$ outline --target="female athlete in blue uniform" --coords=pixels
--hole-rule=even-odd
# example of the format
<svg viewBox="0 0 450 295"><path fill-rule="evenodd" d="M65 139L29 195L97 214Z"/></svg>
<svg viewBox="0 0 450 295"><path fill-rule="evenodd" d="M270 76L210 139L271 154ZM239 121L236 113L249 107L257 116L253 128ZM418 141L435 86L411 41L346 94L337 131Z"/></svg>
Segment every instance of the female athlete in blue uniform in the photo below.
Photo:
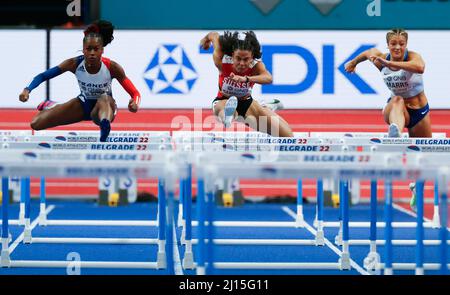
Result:
<svg viewBox="0 0 450 295"><path fill-rule="evenodd" d="M362 53L346 64L345 68L347 72L354 72L357 64L366 60L370 60L380 71L383 77L385 83L392 93L383 111L384 120L389 126L389 137L400 137L402 131L405 126L408 130L410 137L432 137L431 125L427 98L424 92L424 88L422 75L424 72L425 64L420 54L407 50L408 33L402 29L393 29L387 33L386 38L389 50L389 53L383 53L375 48L370 49Z"/></svg>
<svg viewBox="0 0 450 295"><path fill-rule="evenodd" d="M408 130L410 137L432 137L432 135L429 106L424 90L422 75L424 72L425 64L420 54L407 50L408 33L402 29L393 29L387 33L386 38L389 50L389 53L382 53L378 50L374 48L368 50L360 54L354 59L346 64L345 68L347 72L354 72L357 64L366 60L370 60L380 71L383 77L386 86L390 89L392 94L383 110L384 121L389 125L388 133L389 137L400 137L402 131L405 126ZM416 211L416 202L415 183L411 183L410 187L413 193L410 203L412 209Z"/></svg>
<svg viewBox="0 0 450 295"><path fill-rule="evenodd" d="M112 96L111 83L113 78L117 79L122 86L131 96L128 106L129 111L137 112L140 101L140 94L133 84L127 77L122 67L117 63L102 56L104 49L113 39L113 25L107 21L97 21L92 24L84 31L83 48L83 55L66 60L59 65L48 70L36 76L32 81L22 92L19 97L20 101L24 102L28 101L30 92L43 82L68 71L74 73L78 81L81 93L78 97L61 104L57 104L48 100L41 103L38 107L39 113L32 119L31 128L35 130L40 130L62 125L72 124L84 120L91 120L100 127L100 141L106 141L111 128L110 123L114 120L117 110L116 103Z"/></svg>

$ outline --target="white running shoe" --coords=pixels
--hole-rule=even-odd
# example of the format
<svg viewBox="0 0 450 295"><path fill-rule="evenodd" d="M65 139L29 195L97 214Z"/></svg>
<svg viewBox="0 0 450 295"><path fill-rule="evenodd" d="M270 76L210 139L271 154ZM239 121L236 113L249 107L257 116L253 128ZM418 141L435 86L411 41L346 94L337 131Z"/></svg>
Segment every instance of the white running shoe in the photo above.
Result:
<svg viewBox="0 0 450 295"><path fill-rule="evenodd" d="M285 108L284 107L281 101L277 99L272 99L267 101L263 100L261 104L264 107L266 107L272 110L273 111L281 110Z"/></svg>
<svg viewBox="0 0 450 295"><path fill-rule="evenodd" d="M227 101L225 105L224 112L224 119L223 123L226 128L229 128L234 117L234 114L236 110L238 103L238 101L236 97L235 96L231 96Z"/></svg>
<svg viewBox="0 0 450 295"><path fill-rule="evenodd" d="M401 133L399 128L397 124L393 123L392 122L389 126L388 133L388 137L391 138L399 138L401 137Z"/></svg>

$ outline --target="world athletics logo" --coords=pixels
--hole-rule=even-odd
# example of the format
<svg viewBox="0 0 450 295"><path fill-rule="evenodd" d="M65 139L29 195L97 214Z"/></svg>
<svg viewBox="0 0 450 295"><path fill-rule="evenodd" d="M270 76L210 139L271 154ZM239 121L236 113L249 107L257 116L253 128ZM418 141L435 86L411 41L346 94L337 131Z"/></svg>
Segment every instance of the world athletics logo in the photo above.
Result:
<svg viewBox="0 0 450 295"><path fill-rule="evenodd" d="M181 45L169 45L167 44L159 46L149 65L146 69L144 75L144 79L152 93L159 94L186 94L190 92L198 77L197 72L188 57L185 51Z"/></svg>

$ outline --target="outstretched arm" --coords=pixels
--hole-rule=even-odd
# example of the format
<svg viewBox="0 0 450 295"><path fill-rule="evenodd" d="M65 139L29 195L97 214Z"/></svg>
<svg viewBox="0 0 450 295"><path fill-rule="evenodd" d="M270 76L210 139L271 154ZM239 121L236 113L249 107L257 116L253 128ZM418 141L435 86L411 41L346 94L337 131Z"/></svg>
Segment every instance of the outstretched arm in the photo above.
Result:
<svg viewBox="0 0 450 295"><path fill-rule="evenodd" d="M141 99L141 96L139 92L131 81L126 75L122 67L117 63L113 61L111 61L111 72L114 79L115 77L118 81L131 97L128 104L128 108L130 112L132 112L136 113L138 110Z"/></svg>
<svg viewBox="0 0 450 295"><path fill-rule="evenodd" d="M222 69L222 61L224 54L222 51L221 46L219 40L220 35L216 32L209 32L205 37L201 39L200 43L203 49L208 50L212 44L214 48L213 57L214 63L219 70L220 72Z"/></svg>
<svg viewBox="0 0 450 295"><path fill-rule="evenodd" d="M41 73L34 77L30 84L25 88L19 96L19 101L25 102L29 99L29 95L32 90L38 87L41 83L51 79L67 71L73 71L76 64L76 58L73 58L66 60L59 65L49 69L46 71Z"/></svg>
<svg viewBox="0 0 450 295"><path fill-rule="evenodd" d="M389 61L383 58L379 57L375 57L375 61L378 62L384 66L389 68L393 70L397 70L402 69L413 73L424 74L425 64L420 54L411 51L408 53L410 57L408 61Z"/></svg>
<svg viewBox="0 0 450 295"><path fill-rule="evenodd" d="M378 69L381 70L382 66L380 62L376 60L376 57L384 57L384 54L374 47L363 52L350 61L345 64L345 68L346 72L352 73L355 72L356 66L360 63L367 60L371 60Z"/></svg>

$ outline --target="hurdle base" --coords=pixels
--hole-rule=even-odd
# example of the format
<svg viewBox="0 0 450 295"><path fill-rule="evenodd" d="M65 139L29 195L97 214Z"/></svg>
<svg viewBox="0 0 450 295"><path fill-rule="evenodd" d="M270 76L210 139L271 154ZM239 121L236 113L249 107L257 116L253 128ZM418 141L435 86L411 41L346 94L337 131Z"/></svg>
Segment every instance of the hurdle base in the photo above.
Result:
<svg viewBox="0 0 450 295"><path fill-rule="evenodd" d="M29 228L25 228L24 232L23 233L24 236L23 241L24 244L31 244L32 242L32 238L31 229Z"/></svg>
<svg viewBox="0 0 450 295"><path fill-rule="evenodd" d="M5 268L9 268L11 265L10 254L9 249L6 249L1 251L0 266L1 267Z"/></svg>
<svg viewBox="0 0 450 295"><path fill-rule="evenodd" d="M303 219L301 220L296 220L295 224L295 228L304 228L304 225L305 223Z"/></svg>
<svg viewBox="0 0 450 295"><path fill-rule="evenodd" d="M195 268L193 258L193 253L191 252L185 252L185 253L182 264L184 269L189 269L191 270Z"/></svg>
<svg viewBox="0 0 450 295"><path fill-rule="evenodd" d="M303 215L301 211L297 213L295 223L295 228L304 228L305 224L304 216ZM296 210L299 211L299 209ZM300 210L302 210L301 208Z"/></svg>
<svg viewBox="0 0 450 295"><path fill-rule="evenodd" d="M324 237L324 231L322 230L318 230L316 235L315 244L317 246L324 246L325 242Z"/></svg>
<svg viewBox="0 0 450 295"><path fill-rule="evenodd" d="M46 215L45 213L41 214L40 214L38 218L38 225L41 226L46 226L48 225Z"/></svg>
<svg viewBox="0 0 450 295"><path fill-rule="evenodd" d="M351 269L350 258L350 254L348 252L344 253L344 251L341 255L341 258L339 258L338 262L340 266L340 270L349 270Z"/></svg>
<svg viewBox="0 0 450 295"><path fill-rule="evenodd" d="M376 271L380 269L380 260L381 262L380 254L372 251L373 252L369 252L366 258L364 258L363 264L365 269L368 271Z"/></svg>
<svg viewBox="0 0 450 295"><path fill-rule="evenodd" d="M437 209L435 208L433 216L432 225L430 226L434 229L438 229L441 227L439 211L438 207Z"/></svg>
<svg viewBox="0 0 450 295"><path fill-rule="evenodd" d="M157 257L156 268L159 269L165 269L167 267L166 260L166 253L164 252L159 252L157 253Z"/></svg>

